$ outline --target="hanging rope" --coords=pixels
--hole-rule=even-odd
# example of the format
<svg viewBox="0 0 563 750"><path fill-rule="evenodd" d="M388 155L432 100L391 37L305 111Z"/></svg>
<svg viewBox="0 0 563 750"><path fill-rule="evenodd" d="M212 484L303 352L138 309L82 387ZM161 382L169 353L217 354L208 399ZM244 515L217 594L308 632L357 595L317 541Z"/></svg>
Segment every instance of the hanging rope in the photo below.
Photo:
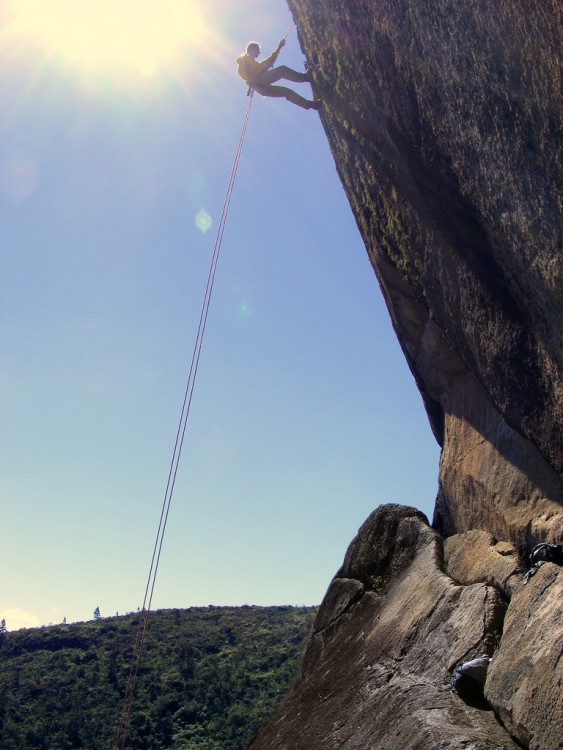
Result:
<svg viewBox="0 0 563 750"><path fill-rule="evenodd" d="M124 750L133 708L134 696L139 674L154 590L167 523L193 395L205 331L214 281L230 204L250 115L253 97L251 93L248 103L244 121L229 181L219 224L202 307L179 423L156 538L134 645L131 664L114 746L115 750Z"/></svg>
<svg viewBox="0 0 563 750"><path fill-rule="evenodd" d="M285 41L294 27L295 26L295 22L292 21L283 39Z"/></svg>

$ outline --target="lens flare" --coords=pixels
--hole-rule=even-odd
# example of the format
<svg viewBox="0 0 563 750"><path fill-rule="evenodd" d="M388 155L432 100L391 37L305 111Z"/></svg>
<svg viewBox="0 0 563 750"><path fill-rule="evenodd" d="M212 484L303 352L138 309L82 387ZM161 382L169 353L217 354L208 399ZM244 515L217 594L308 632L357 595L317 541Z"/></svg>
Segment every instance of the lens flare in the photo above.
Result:
<svg viewBox="0 0 563 750"><path fill-rule="evenodd" d="M238 306L238 310L237 310L239 318L245 320L252 316L253 312L253 309L249 301L242 301Z"/></svg>
<svg viewBox="0 0 563 750"><path fill-rule="evenodd" d="M133 68L147 76L154 74L161 64L170 61L181 47L194 43L204 32L204 23L199 6L187 0L119 0L8 0L12 18L10 34L42 48L51 56L61 57L80 67L93 68Z"/></svg>
<svg viewBox="0 0 563 750"><path fill-rule="evenodd" d="M207 211L203 208L195 215L195 223L197 227L202 233L206 233L210 229L212 225L212 221L211 217Z"/></svg>

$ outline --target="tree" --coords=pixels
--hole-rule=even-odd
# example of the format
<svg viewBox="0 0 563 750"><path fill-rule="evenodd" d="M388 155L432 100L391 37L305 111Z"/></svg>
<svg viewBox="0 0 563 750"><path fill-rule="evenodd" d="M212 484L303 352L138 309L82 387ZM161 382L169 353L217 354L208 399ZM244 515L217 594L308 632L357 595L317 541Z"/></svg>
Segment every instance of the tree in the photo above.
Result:
<svg viewBox="0 0 563 750"><path fill-rule="evenodd" d="M101 619L101 615L99 606L97 606L93 614L95 620L97 620Z"/></svg>
<svg viewBox="0 0 563 750"><path fill-rule="evenodd" d="M4 619L2 619L0 625L0 633L4 634L5 633L7 632L6 620Z"/></svg>

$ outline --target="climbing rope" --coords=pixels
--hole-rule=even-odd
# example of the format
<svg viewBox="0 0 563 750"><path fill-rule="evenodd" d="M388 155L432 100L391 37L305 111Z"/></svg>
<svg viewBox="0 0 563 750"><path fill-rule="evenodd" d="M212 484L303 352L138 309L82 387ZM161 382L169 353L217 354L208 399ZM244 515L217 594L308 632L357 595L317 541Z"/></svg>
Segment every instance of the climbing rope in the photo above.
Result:
<svg viewBox="0 0 563 750"><path fill-rule="evenodd" d="M295 22L292 21L283 39L285 41L295 26Z"/></svg>
<svg viewBox="0 0 563 750"><path fill-rule="evenodd" d="M251 93L249 100L223 206L208 276L190 368L171 462L162 507L156 538L134 645L131 664L114 746L114 750L124 750L133 708L134 696L139 674L154 590L170 508L194 390L217 266L233 190L249 121L253 98Z"/></svg>

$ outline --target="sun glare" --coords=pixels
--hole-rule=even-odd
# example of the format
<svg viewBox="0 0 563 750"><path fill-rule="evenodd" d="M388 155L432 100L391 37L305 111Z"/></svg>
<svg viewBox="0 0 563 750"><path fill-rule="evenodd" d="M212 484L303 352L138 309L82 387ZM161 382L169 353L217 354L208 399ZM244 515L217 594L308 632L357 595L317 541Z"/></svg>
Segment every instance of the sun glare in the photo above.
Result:
<svg viewBox="0 0 563 750"><path fill-rule="evenodd" d="M75 65L90 69L109 68L132 68L147 76L153 75L160 66L171 62L182 47L197 43L204 30L203 19L200 12L190 0L48 0L11 0L12 12L12 33L42 47L49 55L63 58Z"/></svg>

